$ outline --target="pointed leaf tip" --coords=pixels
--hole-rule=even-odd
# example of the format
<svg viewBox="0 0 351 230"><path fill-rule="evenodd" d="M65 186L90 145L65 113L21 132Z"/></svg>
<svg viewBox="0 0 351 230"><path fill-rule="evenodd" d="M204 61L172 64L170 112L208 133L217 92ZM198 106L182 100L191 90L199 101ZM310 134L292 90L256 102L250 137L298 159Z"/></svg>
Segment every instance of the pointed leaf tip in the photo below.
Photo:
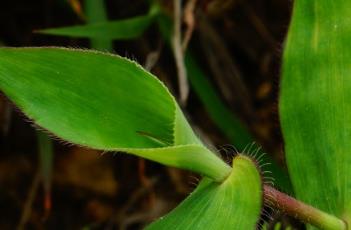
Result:
<svg viewBox="0 0 351 230"><path fill-rule="evenodd" d="M40 125L60 137L74 143L98 149L111 150L118 148L139 148L158 147L159 145L142 135L138 134L138 131L149 133L167 143L173 143L173 130L172 126L174 118L175 102L166 88L158 79L141 68L138 64L121 57L93 51L58 48L0 48L0 88L15 104L21 108L26 115Z"/></svg>

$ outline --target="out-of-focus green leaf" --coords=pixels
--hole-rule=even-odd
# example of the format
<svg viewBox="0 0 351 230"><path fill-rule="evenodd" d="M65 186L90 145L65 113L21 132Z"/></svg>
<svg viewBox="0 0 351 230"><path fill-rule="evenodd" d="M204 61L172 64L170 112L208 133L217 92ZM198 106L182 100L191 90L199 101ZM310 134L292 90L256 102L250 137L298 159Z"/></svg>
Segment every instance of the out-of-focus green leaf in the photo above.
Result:
<svg viewBox="0 0 351 230"><path fill-rule="evenodd" d="M108 20L105 7L105 1L101 0L100 1L92 0L85 0L85 10L84 10L86 17L88 25L90 24L101 23L106 23ZM94 49L111 51L113 46L112 39L104 37L100 37L102 38L95 38L90 40L91 44L91 45Z"/></svg>
<svg viewBox="0 0 351 230"><path fill-rule="evenodd" d="M140 36L150 24L153 20L153 18L147 15L145 16L140 16L133 18L115 21L97 23L78 26L63 27L59 28L46 29L38 31L39 33L46 34L54 35L67 36L81 38L96 38L119 39L130 39L135 38Z"/></svg>
<svg viewBox="0 0 351 230"><path fill-rule="evenodd" d="M194 192L169 214L147 227L146 229L155 229L160 230L164 229L185 230L198 230L209 229L213 230L234 229L242 230L247 229L255 229L260 214L262 195L260 176L254 164L251 160L244 156L239 156L233 159L233 170L227 179L220 184L207 180L203 180Z"/></svg>
<svg viewBox="0 0 351 230"><path fill-rule="evenodd" d="M84 3L84 11L86 18L87 22L90 23L104 22L108 21L107 12L106 14L105 0L98 1L94 0L85 0Z"/></svg>
<svg viewBox="0 0 351 230"><path fill-rule="evenodd" d="M189 52L186 57L185 61L189 77L188 77L191 84L196 93L212 119L216 124L222 131L235 145L239 149L243 149L249 144L253 142L253 139L247 129L239 119L235 117L232 113L226 106L217 94L215 90L202 70L193 57Z"/></svg>
<svg viewBox="0 0 351 230"><path fill-rule="evenodd" d="M279 222L274 225L274 230L281 230L281 223Z"/></svg>
<svg viewBox="0 0 351 230"><path fill-rule="evenodd" d="M44 34L54 35L75 37L79 38L102 39L116 39L120 40L125 39L132 39L141 36L143 32L147 29L154 20L158 13L158 9L156 6L151 8L149 13L146 15L138 16L131 18L113 21L99 22L94 21L96 20L91 20L89 24L85 25L71 26L67 27L55 28L40 30L37 32ZM91 0L94 2L99 2L101 1Z"/></svg>
<svg viewBox="0 0 351 230"><path fill-rule="evenodd" d="M168 165L191 170L219 181L223 180L230 172L231 168L215 155L205 148L193 132L171 94L159 80L134 62L118 56L97 52L56 48L1 48L0 53L0 89L30 118L38 124L63 139L73 143L97 149L112 151L122 151L134 154Z"/></svg>
<svg viewBox="0 0 351 230"><path fill-rule="evenodd" d="M295 192L298 198L309 204L346 220L350 227L351 221L351 121L351 18L351 1L341 0L300 0L295 2L292 20L289 31L284 54L283 75L280 102L280 113L285 145L288 166Z"/></svg>

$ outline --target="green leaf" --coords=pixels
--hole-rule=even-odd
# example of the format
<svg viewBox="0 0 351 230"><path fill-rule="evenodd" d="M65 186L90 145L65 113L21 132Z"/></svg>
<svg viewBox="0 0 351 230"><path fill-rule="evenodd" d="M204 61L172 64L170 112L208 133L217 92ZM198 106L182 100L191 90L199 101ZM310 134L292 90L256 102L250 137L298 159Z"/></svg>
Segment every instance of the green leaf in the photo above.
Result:
<svg viewBox="0 0 351 230"><path fill-rule="evenodd" d="M231 168L205 147L193 132L171 94L159 80L136 63L118 56L93 51L73 50L61 48L1 48L0 53L0 88L24 113L36 123L61 138L70 142L84 146L109 151L123 151L153 160L168 165L191 170L219 181L223 180L230 172Z"/></svg>
<svg viewBox="0 0 351 230"><path fill-rule="evenodd" d="M144 31L153 23L159 11L158 7L156 5L151 8L148 14L131 18L112 21L98 22L92 20L90 24L84 25L70 26L66 27L45 29L37 31L39 33L51 35L66 36L74 37L78 38L105 39L119 39L119 40L136 38L141 36Z"/></svg>
<svg viewBox="0 0 351 230"><path fill-rule="evenodd" d="M91 24L56 28L47 29L36 31L43 34L63 36L67 36L79 38L95 38L118 39L130 39L135 38L140 36L151 23L153 20L153 18L147 15L145 16L140 16L133 18L115 21L103 22Z"/></svg>
<svg viewBox="0 0 351 230"><path fill-rule="evenodd" d="M173 133L172 126L175 107L174 100L169 96L169 92L158 80L135 63L120 57L95 52L53 48L30 48L18 49L4 48L0 51L1 67L1 76L0 83L3 90L22 109L41 126L47 127L55 133L59 134L62 138L81 145L88 143L92 148L111 150L117 147L126 148L142 147L144 148L161 146L137 132L149 133L166 143L173 143ZM94 119L98 115L100 119Z"/></svg>
<svg viewBox="0 0 351 230"><path fill-rule="evenodd" d="M196 230L209 229L213 230L232 229L255 229L260 215L262 192L260 177L255 165L249 158L241 155L233 159L233 170L227 179L220 184L207 180L203 180L194 192L169 214L145 228L151 230L155 229L160 230L164 229L185 230Z"/></svg>
<svg viewBox="0 0 351 230"><path fill-rule="evenodd" d="M89 24L100 23L106 23L108 20L105 7L105 1L87 0L85 0L85 14L87 19L87 23ZM92 39L90 40L91 44L91 45L94 49L111 51L113 48L113 44L112 39L109 39L105 37L101 37L103 38L98 38Z"/></svg>
<svg viewBox="0 0 351 230"><path fill-rule="evenodd" d="M305 202L345 220L351 225L351 153L351 64L351 1L339 0L302 0L295 2L293 17L289 31L284 56L283 75L280 102L280 112L288 166L293 184L297 197Z"/></svg>

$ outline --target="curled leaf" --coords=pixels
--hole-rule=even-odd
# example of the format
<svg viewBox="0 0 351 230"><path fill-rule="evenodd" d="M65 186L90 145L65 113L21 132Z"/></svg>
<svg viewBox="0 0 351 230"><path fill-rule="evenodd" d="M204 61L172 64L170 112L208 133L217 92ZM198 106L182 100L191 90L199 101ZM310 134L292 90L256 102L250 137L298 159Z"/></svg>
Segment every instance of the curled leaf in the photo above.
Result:
<svg viewBox="0 0 351 230"><path fill-rule="evenodd" d="M84 146L107 151L123 151L153 160L168 165L191 170L219 181L224 179L230 173L230 167L204 146L191 129L175 100L164 85L157 78L146 71L138 64L122 57L94 51L78 50L59 48L1 48L0 53L0 89L30 118L36 123L64 140Z"/></svg>
<svg viewBox="0 0 351 230"><path fill-rule="evenodd" d="M203 180L194 192L187 198L176 208L164 217L145 228L151 230L155 229L160 230L164 229L185 230L196 230L209 229L213 230L234 229L255 229L260 214L262 195L262 187L259 174L254 163L246 157L240 155L233 160L233 170L227 179L220 184L209 180Z"/></svg>

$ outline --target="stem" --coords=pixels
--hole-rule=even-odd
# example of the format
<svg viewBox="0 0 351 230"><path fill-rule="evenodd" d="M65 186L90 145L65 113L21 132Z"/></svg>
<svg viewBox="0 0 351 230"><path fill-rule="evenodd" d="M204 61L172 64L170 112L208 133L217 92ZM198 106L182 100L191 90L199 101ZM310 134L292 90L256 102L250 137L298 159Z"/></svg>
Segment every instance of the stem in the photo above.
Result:
<svg viewBox="0 0 351 230"><path fill-rule="evenodd" d="M344 221L334 216L313 207L295 199L267 185L264 185L264 199L267 204L286 213L287 214L302 221L302 222L311 224L321 229L330 230L346 230L347 226Z"/></svg>
<svg viewBox="0 0 351 230"><path fill-rule="evenodd" d="M184 55L182 47L182 36L181 32L182 16L182 0L173 0L174 8L174 25L172 43L173 47L173 51L177 69L180 98L180 104L184 107L186 104L189 92L189 86L188 84L186 68L184 62Z"/></svg>
<svg viewBox="0 0 351 230"><path fill-rule="evenodd" d="M27 223L31 215L32 211L32 206L34 201L37 194L38 188L40 184L40 172L38 171L35 175L29 190L28 193L23 209L19 223L17 227L17 230L21 230L25 229Z"/></svg>

